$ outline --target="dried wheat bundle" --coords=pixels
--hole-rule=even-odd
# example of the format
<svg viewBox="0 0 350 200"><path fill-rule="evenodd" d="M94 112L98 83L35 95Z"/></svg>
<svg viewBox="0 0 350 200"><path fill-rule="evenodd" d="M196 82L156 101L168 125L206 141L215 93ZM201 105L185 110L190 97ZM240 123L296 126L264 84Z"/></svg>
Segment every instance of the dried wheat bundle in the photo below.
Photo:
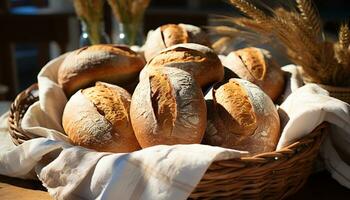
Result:
<svg viewBox="0 0 350 200"><path fill-rule="evenodd" d="M268 7L264 5L266 9L259 8L247 0L229 0L229 2L244 14L245 18L240 18L226 17L226 21L230 21L231 25L219 28L224 31L213 30L218 34L220 34L224 37L236 37L240 29L243 30L241 36L245 36L247 30L253 31L266 37L271 37L276 39L283 45L290 60L301 66L304 72L306 81L311 82L337 86L350 86L350 51L349 47L350 39L350 34L349 27L345 24L341 26L339 34L339 40L334 43L326 40L323 35L321 19L316 8L313 4L312 0L296 0L295 4L291 4L288 8L284 7L274 8ZM228 34L230 29L234 30L235 34Z"/></svg>
<svg viewBox="0 0 350 200"><path fill-rule="evenodd" d="M120 29L123 33L123 39L122 43L130 45L134 45L141 38L137 35L140 30L140 26L141 28L144 13L150 2L150 0L108 0L108 2L111 8L116 19L119 23ZM143 42L138 42L141 43Z"/></svg>
<svg viewBox="0 0 350 200"><path fill-rule="evenodd" d="M97 44L101 42L100 39L100 34L102 26L101 23L103 23L103 10L104 0L74 0L74 5L77 16L86 24L87 31L89 34L90 42L93 44Z"/></svg>
<svg viewBox="0 0 350 200"><path fill-rule="evenodd" d="M144 13L150 2L150 0L108 0L108 2L113 11L115 17L119 22L128 24L131 23L139 23Z"/></svg>
<svg viewBox="0 0 350 200"><path fill-rule="evenodd" d="M102 20L103 16L103 5L104 1L102 0L74 0L74 5L77 16L81 19L85 21L98 21Z"/></svg>

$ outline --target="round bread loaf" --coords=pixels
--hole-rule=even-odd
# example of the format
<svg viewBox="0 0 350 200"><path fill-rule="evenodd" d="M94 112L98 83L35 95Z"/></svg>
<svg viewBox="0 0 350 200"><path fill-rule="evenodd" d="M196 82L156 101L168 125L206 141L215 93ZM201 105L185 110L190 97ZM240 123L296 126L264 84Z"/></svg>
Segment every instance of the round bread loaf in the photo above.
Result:
<svg viewBox="0 0 350 200"><path fill-rule="evenodd" d="M284 76L282 71L279 65L272 59L271 54L267 50L251 47L235 51L230 53L223 62L223 65L237 74L239 78L247 80L259 86L264 92L270 96L273 101L277 99L283 91L284 87Z"/></svg>
<svg viewBox="0 0 350 200"><path fill-rule="evenodd" d="M167 67L178 68L183 70L191 74L194 78L198 84L203 89L214 83L222 80L224 76L224 69L222 64L220 60L213 50L205 46L197 44L191 43L187 43L185 44L180 44L172 46L162 51L152 59L148 62L145 68L156 67Z"/></svg>
<svg viewBox="0 0 350 200"><path fill-rule="evenodd" d="M159 52L164 49L176 44L187 43L196 43L201 44L207 46L211 46L209 38L205 32L199 27L187 24L167 24L157 28L156 30L149 33L146 40L144 50L144 54L147 61L148 61L153 57Z"/></svg>
<svg viewBox="0 0 350 200"><path fill-rule="evenodd" d="M206 125L206 107L203 95L201 90L190 74L182 70L174 68L165 68L154 68L147 71L137 86L132 97L130 112L131 121L136 136L139 143L143 148L151 146L165 144L167 145L200 143L202 139Z"/></svg>
<svg viewBox="0 0 350 200"><path fill-rule="evenodd" d="M207 127L205 135L203 139L203 143L215 146L219 146L232 149L248 151L252 154L274 151L280 135L280 120L275 106L269 97L257 86L245 80L239 79L230 79L228 82L220 86L216 87L212 90L213 100L207 100L208 118Z"/></svg>
<svg viewBox="0 0 350 200"><path fill-rule="evenodd" d="M62 120L63 128L73 144L82 146L100 151L113 152L129 152L141 149L134 134L131 124L129 114L131 96L127 91L120 87L102 82L97 82L95 86L76 92L67 103L64 111Z"/></svg>
<svg viewBox="0 0 350 200"><path fill-rule="evenodd" d="M58 82L68 97L73 94L78 90L92 85L97 81L101 81L116 84L122 87L126 87L136 82L139 73L145 64L144 59L139 55L125 46L109 45L92 45L94 46L84 47L72 52L67 56L61 65L58 72Z"/></svg>

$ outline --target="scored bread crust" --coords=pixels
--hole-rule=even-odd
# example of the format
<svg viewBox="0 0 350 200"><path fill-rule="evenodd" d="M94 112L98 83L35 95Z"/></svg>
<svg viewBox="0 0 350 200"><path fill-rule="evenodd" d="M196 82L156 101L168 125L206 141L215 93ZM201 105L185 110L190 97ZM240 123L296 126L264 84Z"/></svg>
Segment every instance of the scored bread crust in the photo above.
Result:
<svg viewBox="0 0 350 200"><path fill-rule="evenodd" d="M196 43L201 44L206 46L210 46L211 44L206 33L199 27L187 24L167 24L157 28L157 29L153 31L148 34L147 39L145 43L145 50L144 54L147 62L153 58L160 51L173 45L184 43Z"/></svg>
<svg viewBox="0 0 350 200"><path fill-rule="evenodd" d="M94 45L92 46L86 47L73 51L65 58L58 71L58 83L63 89L68 97L78 90L92 85L97 81L103 81L116 84L120 86L125 86L131 84L137 80L138 74L146 63L142 57L125 46L117 45Z"/></svg>
<svg viewBox="0 0 350 200"><path fill-rule="evenodd" d="M183 70L191 74L194 78L200 87L204 88L214 83L222 80L224 76L224 68L220 60L213 50L205 46L197 44L191 43L182 44L174 45L168 48L163 50L149 61L145 68L156 67L169 67L178 68Z"/></svg>
<svg viewBox="0 0 350 200"><path fill-rule="evenodd" d="M284 88L284 77L283 72L278 64L272 59L271 54L267 50L251 47L246 48L232 52L224 59L223 64L226 67L231 70L241 78L249 81L259 86L264 92L270 96L273 101L274 101L279 97L282 92Z"/></svg>
<svg viewBox="0 0 350 200"><path fill-rule="evenodd" d="M173 24L168 24L160 27L160 29L162 36L163 42L166 48L176 44L185 43L189 42L189 36L187 32L183 27Z"/></svg>
<svg viewBox="0 0 350 200"><path fill-rule="evenodd" d="M73 144L79 145L99 151L116 152L130 152L140 149L132 128L129 115L131 96L127 91L117 86L105 83L97 82L96 86L81 90L74 94L68 102L65 108L63 116L63 127Z"/></svg>
<svg viewBox="0 0 350 200"><path fill-rule="evenodd" d="M211 145L240 150L248 151L252 154L274 151L280 135L280 122L277 110L269 97L257 86L245 80L239 79L230 79L228 82L212 90L214 99L207 101L208 115L208 122L206 132L203 139L203 143Z"/></svg>
<svg viewBox="0 0 350 200"><path fill-rule="evenodd" d="M165 144L169 145L178 144L185 144L200 143L204 133L206 125L206 108L203 94L198 86L193 79L190 74L182 70L174 68L168 68L164 67L151 69L144 73L132 97L130 112L131 120L134 131L139 143L143 148L156 145Z"/></svg>

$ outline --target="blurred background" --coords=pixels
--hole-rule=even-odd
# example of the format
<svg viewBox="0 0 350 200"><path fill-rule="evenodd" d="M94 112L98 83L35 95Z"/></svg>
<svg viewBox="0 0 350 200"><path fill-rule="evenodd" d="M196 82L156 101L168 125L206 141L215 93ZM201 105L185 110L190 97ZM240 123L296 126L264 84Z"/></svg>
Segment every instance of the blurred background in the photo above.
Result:
<svg viewBox="0 0 350 200"><path fill-rule="evenodd" d="M41 68L51 59L65 52L78 48L80 32L80 25L75 14L72 2L74 0L0 0L0 100L10 100L14 98L16 94L36 82L36 77ZM151 0L150 7L147 9L144 20L144 33L161 25L168 23L186 23L200 26L204 26L208 24L208 20L212 14L227 15L236 15L236 11L223 0ZM350 1L346 0L314 0L319 10L324 23L324 27L328 34L336 36L338 25L348 19L350 15ZM105 13L105 30L110 36L114 30L110 8L106 4Z"/></svg>

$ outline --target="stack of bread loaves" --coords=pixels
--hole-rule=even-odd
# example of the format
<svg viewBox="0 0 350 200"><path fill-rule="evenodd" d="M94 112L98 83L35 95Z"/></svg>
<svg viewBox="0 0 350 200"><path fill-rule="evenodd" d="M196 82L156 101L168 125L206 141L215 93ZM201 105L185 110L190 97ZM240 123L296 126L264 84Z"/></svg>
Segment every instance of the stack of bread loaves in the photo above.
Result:
<svg viewBox="0 0 350 200"><path fill-rule="evenodd" d="M125 46L111 45L96 45L79 49L68 54L60 67L57 78L59 83L69 99L64 110L62 118L62 125L72 144L79 145L99 151L116 152L129 152L156 145L167 145L200 143L247 151L254 154L273 151L279 138L279 119L276 108L268 95L276 98L281 89L269 89L283 86L283 82L271 81L271 77L275 77L281 73L264 50L252 49L244 49L235 52L231 60L231 53L224 62L226 68L247 80L237 79L224 80L224 68L219 58L211 48L200 44L190 43L195 42L199 43L204 33L197 27L182 24L176 25L171 24L160 27L147 39L145 53L148 60L147 65L142 56ZM205 100L203 93L211 88L209 96L212 97ZM159 42L154 34L158 34L163 41ZM262 90L251 82L255 83L263 88ZM161 47L156 51L152 47Z"/></svg>

